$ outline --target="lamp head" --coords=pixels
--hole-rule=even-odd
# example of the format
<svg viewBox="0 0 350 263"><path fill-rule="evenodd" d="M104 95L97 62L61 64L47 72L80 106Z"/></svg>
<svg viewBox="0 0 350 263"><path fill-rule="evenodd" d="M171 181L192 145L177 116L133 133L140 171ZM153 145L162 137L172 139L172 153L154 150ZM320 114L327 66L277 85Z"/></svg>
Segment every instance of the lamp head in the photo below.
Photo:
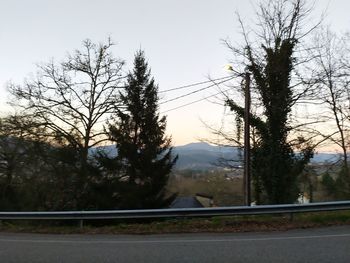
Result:
<svg viewBox="0 0 350 263"><path fill-rule="evenodd" d="M227 63L224 67L225 70L228 71L233 71L233 69L232 65L228 64Z"/></svg>

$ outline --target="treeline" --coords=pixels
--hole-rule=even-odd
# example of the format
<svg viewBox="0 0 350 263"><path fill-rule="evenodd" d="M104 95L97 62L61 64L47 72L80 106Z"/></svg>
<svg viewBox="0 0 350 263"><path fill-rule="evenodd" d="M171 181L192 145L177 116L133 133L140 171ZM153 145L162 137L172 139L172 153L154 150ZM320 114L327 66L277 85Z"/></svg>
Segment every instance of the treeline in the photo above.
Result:
<svg viewBox="0 0 350 263"><path fill-rule="evenodd" d="M142 51L136 52L134 68L124 76L124 62L111 54L112 43L94 44L87 40L83 43L83 48L70 55L61 63L48 63L39 66L38 74L23 85L9 85L9 90L18 114L1 119L0 152L0 210L54 210L77 209L143 208L166 207L174 197L165 191L166 182L177 157L172 155L171 140L165 134L166 118L159 115L157 87L153 79ZM254 28L249 28L240 17L243 44L225 42L232 54L232 82L239 83L244 75L251 89L250 133L253 200L258 204L294 203L302 191L301 182L312 192L314 175L308 164L318 146L326 146L341 150L341 157L335 174L323 176L325 187L338 199L350 198L350 175L348 159L350 116L349 106L350 60L349 34L339 36L322 26L322 20L310 23L313 6L308 6L307 0L262 0L257 7L257 18ZM223 94L225 106L229 108L235 127L226 132L224 122L219 129L212 129L219 145L228 145L243 148L242 130L246 110L243 102L247 90L232 85L232 89ZM94 152L95 147L105 143L115 145L118 150L117 156L111 156L105 152Z"/></svg>
<svg viewBox="0 0 350 263"><path fill-rule="evenodd" d="M17 114L0 118L0 211L43 210L47 211L55 210L127 209L156 208L167 207L175 196L166 192L165 187L170 172L178 157L172 154L171 139L165 135L166 118L159 115L158 102L158 87L152 76L143 51L136 52L133 69L124 75L124 61L113 56L111 49L113 45L109 39L106 43L95 44L86 39L81 50L77 50L60 63L51 62L39 66L37 76L27 81L22 86L10 84L9 89ZM116 157L98 147L104 144L112 145L119 151Z"/></svg>

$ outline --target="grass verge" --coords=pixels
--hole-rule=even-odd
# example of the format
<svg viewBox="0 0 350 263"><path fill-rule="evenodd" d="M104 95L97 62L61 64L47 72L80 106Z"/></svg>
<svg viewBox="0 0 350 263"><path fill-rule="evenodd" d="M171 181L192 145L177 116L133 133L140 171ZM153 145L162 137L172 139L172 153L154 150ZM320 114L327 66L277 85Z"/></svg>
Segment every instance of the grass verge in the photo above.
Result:
<svg viewBox="0 0 350 263"><path fill-rule="evenodd" d="M43 221L39 222L29 221L3 221L0 227L0 232L31 233L73 234L154 234L177 233L202 233L206 232L221 233L246 232L279 231L301 228L308 228L339 225L350 225L350 211L338 211L336 212L306 213L300 214L295 214L292 221L289 215L270 215L248 216L216 217L207 219L203 218L175 219L156 221L126 223L120 221L98 222L86 222L83 228L79 227L77 222L49 222Z"/></svg>

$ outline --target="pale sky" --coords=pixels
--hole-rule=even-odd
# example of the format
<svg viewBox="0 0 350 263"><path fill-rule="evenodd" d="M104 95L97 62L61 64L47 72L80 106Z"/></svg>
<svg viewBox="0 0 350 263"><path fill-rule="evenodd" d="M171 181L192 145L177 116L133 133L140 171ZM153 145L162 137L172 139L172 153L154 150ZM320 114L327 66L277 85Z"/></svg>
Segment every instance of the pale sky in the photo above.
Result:
<svg viewBox="0 0 350 263"><path fill-rule="evenodd" d="M229 74L222 69L230 59L230 51L221 43L221 39L229 38L234 41L239 41L239 27L235 14L237 10L248 25L254 14L252 4L259 1L227 0L127 0L62 0L58 1L40 0L0 0L0 112L7 112L6 104L7 98L6 83L10 81L21 84L24 78L36 72L36 63L46 62L53 58L58 61L62 60L66 54L80 48L82 40L89 38L95 42L104 41L110 36L117 45L113 49L114 55L128 62L124 70L131 69L134 52L140 48L144 50L154 77L161 91L184 85L207 80L208 75L214 78L222 77ZM168 134L173 136L173 144L180 145L195 141L199 138L206 138L210 136L200 119L212 124L219 124L224 109L220 106L204 101L168 113ZM316 0L316 12L320 13L328 7L326 23L331 23L333 29L342 32L350 29L350 18L348 14L350 7L350 0ZM218 92L214 87L210 89L161 106L161 112L205 97ZM171 99L196 89L195 87L187 90L162 94L163 100Z"/></svg>

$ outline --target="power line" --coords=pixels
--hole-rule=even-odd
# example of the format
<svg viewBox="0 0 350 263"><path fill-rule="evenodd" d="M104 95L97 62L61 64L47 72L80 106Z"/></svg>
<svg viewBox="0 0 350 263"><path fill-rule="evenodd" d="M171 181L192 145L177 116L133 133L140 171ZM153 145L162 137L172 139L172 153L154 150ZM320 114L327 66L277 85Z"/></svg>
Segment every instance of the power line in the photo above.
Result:
<svg viewBox="0 0 350 263"><path fill-rule="evenodd" d="M202 101L207 99L218 95L230 90L233 87L230 87L230 88L219 92L203 98L198 100L193 101L170 109L162 112L161 114L162 114L175 110L191 105ZM238 88L237 86L236 88ZM239 88L241 88L240 86Z"/></svg>
<svg viewBox="0 0 350 263"><path fill-rule="evenodd" d="M179 87L166 90L159 91L158 93L162 93L169 92L173 91L187 88L200 85L208 83L215 81L221 80L233 77L231 76L225 76L227 77L223 77L211 80L200 82L195 83L182 86Z"/></svg>
<svg viewBox="0 0 350 263"><path fill-rule="evenodd" d="M159 104L163 104L177 100L199 92L218 85L233 79L234 78L236 77L229 76L231 77L229 78L228 78L219 82L215 83L213 83L213 84L200 89L198 89L194 91L182 95L165 101L159 103Z"/></svg>

